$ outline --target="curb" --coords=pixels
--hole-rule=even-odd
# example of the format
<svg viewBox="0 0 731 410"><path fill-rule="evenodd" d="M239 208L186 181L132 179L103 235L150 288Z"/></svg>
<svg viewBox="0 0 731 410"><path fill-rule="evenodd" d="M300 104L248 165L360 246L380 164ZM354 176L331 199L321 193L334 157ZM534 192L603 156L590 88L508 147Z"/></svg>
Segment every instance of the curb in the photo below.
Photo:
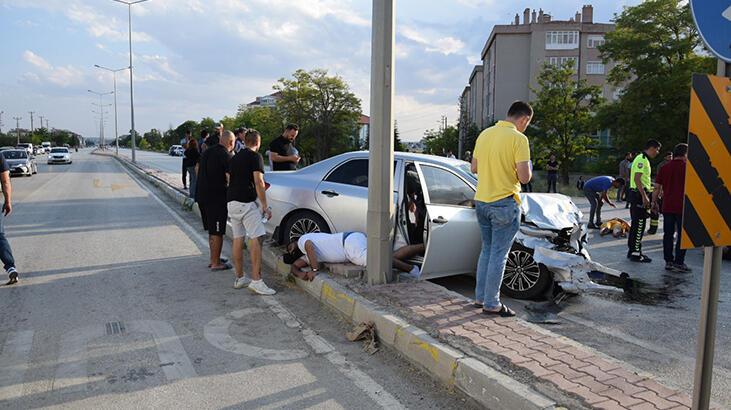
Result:
<svg viewBox="0 0 731 410"><path fill-rule="evenodd" d="M334 310L353 324L371 321L375 324L378 338L382 343L397 351L410 362L425 371L437 380L449 387L458 389L478 403L490 409L521 410L543 410L560 408L555 402L526 385L471 357L466 356L457 350L438 341L422 329L410 324L402 318L382 310L375 304L347 289L326 275L318 275L313 281L309 282L294 278L296 284L322 304ZM190 198L157 177L146 172L139 167L115 155L108 155L113 157L128 169L160 189L170 198L200 216L200 211L195 203L191 204ZM262 257L264 263L279 274L285 277L289 276L289 266L283 263L272 250L265 248ZM230 230L227 229L226 235L231 238Z"/></svg>

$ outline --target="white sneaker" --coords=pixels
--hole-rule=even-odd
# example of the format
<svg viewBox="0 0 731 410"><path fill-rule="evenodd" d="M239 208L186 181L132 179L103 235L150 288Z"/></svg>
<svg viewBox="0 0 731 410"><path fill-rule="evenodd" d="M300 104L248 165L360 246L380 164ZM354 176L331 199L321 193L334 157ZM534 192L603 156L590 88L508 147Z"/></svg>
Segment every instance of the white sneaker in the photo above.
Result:
<svg viewBox="0 0 731 410"><path fill-rule="evenodd" d="M419 267L415 265L414 265L412 269L408 274L410 276L415 279L419 279L421 275L421 272Z"/></svg>
<svg viewBox="0 0 731 410"><path fill-rule="evenodd" d="M245 276L241 276L243 277L237 278L235 279L234 286L232 286L236 289L240 289L250 284L251 280Z"/></svg>
<svg viewBox="0 0 731 410"><path fill-rule="evenodd" d="M263 280L259 280L257 281L253 281L249 284L248 289L252 291L261 295L272 295L277 294L275 290L270 288L265 284Z"/></svg>

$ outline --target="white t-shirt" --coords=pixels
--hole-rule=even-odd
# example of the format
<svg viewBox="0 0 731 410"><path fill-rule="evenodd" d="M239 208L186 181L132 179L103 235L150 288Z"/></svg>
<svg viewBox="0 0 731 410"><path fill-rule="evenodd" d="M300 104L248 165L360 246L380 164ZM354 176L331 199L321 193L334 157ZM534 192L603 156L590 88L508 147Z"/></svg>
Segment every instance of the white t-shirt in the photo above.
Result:
<svg viewBox="0 0 731 410"><path fill-rule="evenodd" d="M304 253L306 258L305 243L310 240L313 243L318 260L318 262L329 263L344 263L348 261L343 242L343 233L330 234L328 233L311 233L300 236L297 243L299 250Z"/></svg>

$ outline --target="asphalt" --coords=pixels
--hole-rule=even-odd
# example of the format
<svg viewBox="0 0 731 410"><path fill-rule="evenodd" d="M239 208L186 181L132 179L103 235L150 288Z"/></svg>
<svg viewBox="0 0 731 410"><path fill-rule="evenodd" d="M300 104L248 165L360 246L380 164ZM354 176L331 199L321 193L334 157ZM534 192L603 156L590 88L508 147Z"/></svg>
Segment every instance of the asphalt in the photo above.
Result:
<svg viewBox="0 0 731 410"><path fill-rule="evenodd" d="M294 286L265 273L268 283L280 292L270 299L232 288L232 271L213 273L206 269L207 246L196 221L167 200L153 196L144 184L133 178L113 159L80 153L74 155L74 163L68 166L39 164L39 174L31 178L14 178L15 207L5 226L22 276L20 284L0 288L0 376L0 408L70 407L77 408L381 408L472 408L475 404L443 387L386 348L371 356L363 352L360 344L349 342L343 337L349 327Z"/></svg>
<svg viewBox="0 0 731 410"><path fill-rule="evenodd" d="M626 239L615 239L610 236L600 237L596 231L591 234L589 241L592 257L598 262L629 274L635 285L629 293L618 288L616 291L584 294L564 300L558 304L505 299L524 317L550 330L568 337L656 376L665 384L692 393L695 354L700 308L703 262L703 250L690 250L685 261L694 270L690 275L665 271L662 252L662 219L658 234L644 237L644 252L654 259L651 264L637 264L626 260ZM731 343L731 263L725 260L722 264L714 374L713 399L731 408L731 356L728 351ZM174 174L180 173L169 164L180 159L157 153L138 152L138 162ZM467 276L457 276L433 281L468 297L474 297L474 278ZM629 213L621 202L615 210L605 205L603 212L603 220L619 217L629 221ZM589 207L586 198L572 198L587 218Z"/></svg>

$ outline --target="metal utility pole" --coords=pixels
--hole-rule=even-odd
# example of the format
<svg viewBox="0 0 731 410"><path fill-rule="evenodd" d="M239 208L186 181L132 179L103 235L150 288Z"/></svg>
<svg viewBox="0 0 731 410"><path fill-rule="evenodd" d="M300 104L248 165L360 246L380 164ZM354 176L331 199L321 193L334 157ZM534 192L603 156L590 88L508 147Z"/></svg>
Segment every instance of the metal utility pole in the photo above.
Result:
<svg viewBox="0 0 731 410"><path fill-rule="evenodd" d="M16 120L16 126L17 140L17 144L21 143L20 142L20 134L19 121L22 120L22 117L14 117L12 118Z"/></svg>
<svg viewBox="0 0 731 410"><path fill-rule="evenodd" d="M369 185L367 219L368 252L367 259L367 271L368 285L383 284L392 277L392 245L391 236L393 225L393 189L394 151L393 135L394 129L392 100L393 102L395 79L394 69L395 23L394 0L373 0L372 35L370 108L371 120L371 131L369 143Z"/></svg>
<svg viewBox="0 0 731 410"><path fill-rule="evenodd" d="M41 115L39 115L40 121L40 128L43 128L44 123L43 118L45 118Z"/></svg>
<svg viewBox="0 0 731 410"><path fill-rule="evenodd" d="M126 67L118 69L112 69L99 65L95 65L95 67L112 72L113 73L114 99L115 138L115 148L117 156L119 153L118 125L117 108L117 100L116 77L116 73L127 69L130 67Z"/></svg>
<svg viewBox="0 0 731 410"><path fill-rule="evenodd" d="M4 112L5 111L0 111L0 133L2 133L2 128L4 124L3 125L2 119L2 115Z"/></svg>
<svg viewBox="0 0 731 410"><path fill-rule="evenodd" d="M34 116L35 112L31 111L29 112L30 116L31 129L30 130L32 134L34 131L34 119L33 114Z"/></svg>
<svg viewBox="0 0 731 410"><path fill-rule="evenodd" d="M124 1L126 0L113 0L113 1L127 5L128 9L129 53L129 62L130 84L130 100L131 122L131 135L132 151L131 158L133 163L136 162L136 142L134 116L133 89L133 64L132 41L131 7L132 5L144 2L149 0Z"/></svg>
<svg viewBox="0 0 731 410"><path fill-rule="evenodd" d="M49 123L49 121L47 118L46 120L46 129L49 130L50 133Z"/></svg>
<svg viewBox="0 0 731 410"><path fill-rule="evenodd" d="M104 95L114 94L114 91L104 93L96 92L92 90L86 90L91 93L99 96L99 104L98 104L101 115L100 128L100 146L104 147L104 132L103 121L104 107L102 99Z"/></svg>

